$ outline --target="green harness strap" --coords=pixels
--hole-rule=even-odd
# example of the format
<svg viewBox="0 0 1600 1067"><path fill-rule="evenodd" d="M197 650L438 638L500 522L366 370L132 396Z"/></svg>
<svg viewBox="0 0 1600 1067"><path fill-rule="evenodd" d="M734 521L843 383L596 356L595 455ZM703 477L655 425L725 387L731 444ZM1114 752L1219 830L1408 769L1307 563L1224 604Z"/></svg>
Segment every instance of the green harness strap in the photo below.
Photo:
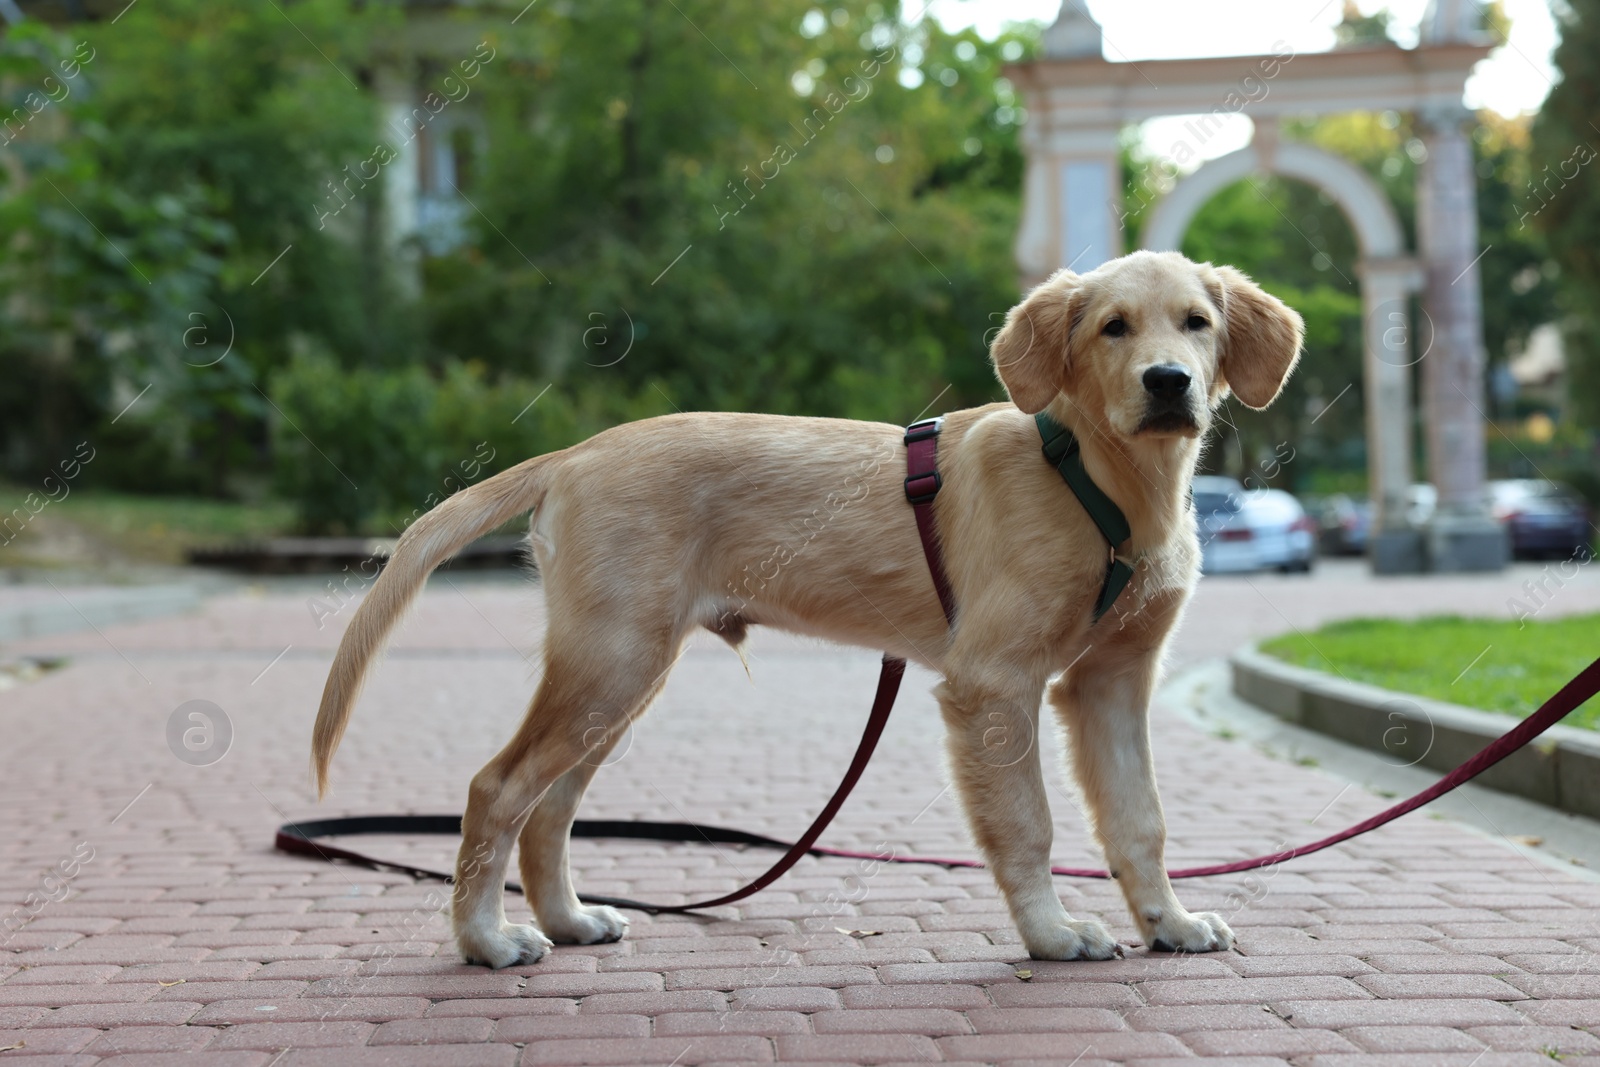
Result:
<svg viewBox="0 0 1600 1067"><path fill-rule="evenodd" d="M1122 511L1094 482L1083 465L1079 442L1070 430L1042 411L1034 416L1043 442L1042 449L1045 456L1077 498L1110 546L1109 562L1093 618L1097 622L1106 614L1133 577L1133 567L1116 556L1116 547L1129 538L1131 529Z"/></svg>

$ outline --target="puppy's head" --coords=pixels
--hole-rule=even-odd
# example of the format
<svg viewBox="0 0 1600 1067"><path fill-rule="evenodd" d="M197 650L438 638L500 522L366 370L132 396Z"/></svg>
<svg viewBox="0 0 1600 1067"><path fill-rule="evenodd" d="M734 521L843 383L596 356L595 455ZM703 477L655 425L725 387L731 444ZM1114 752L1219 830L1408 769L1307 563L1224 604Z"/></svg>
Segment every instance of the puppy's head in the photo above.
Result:
<svg viewBox="0 0 1600 1067"><path fill-rule="evenodd" d="M1176 253L1135 252L1081 276L1063 269L1039 286L1010 312L990 351L995 368L1014 403L1027 414L1042 410L1064 393L1104 431L1124 437L1200 437L1209 427L1212 411L1230 391L1251 408L1264 408L1274 400L1298 359L1303 333L1301 317L1235 269L1194 263Z"/></svg>

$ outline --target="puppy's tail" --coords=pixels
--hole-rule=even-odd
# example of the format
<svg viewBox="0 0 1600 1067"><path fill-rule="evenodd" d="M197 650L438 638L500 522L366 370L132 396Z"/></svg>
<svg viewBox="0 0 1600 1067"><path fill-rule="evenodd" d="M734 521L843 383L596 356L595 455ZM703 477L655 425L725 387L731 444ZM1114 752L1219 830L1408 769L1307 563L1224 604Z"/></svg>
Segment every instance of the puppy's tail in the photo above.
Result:
<svg viewBox="0 0 1600 1067"><path fill-rule="evenodd" d="M403 536L343 636L325 686L313 734L312 766L320 799L327 789L329 764L341 740L370 663L434 569L471 541L518 515L537 508L547 492L547 464L554 454L531 459L451 496L415 522Z"/></svg>

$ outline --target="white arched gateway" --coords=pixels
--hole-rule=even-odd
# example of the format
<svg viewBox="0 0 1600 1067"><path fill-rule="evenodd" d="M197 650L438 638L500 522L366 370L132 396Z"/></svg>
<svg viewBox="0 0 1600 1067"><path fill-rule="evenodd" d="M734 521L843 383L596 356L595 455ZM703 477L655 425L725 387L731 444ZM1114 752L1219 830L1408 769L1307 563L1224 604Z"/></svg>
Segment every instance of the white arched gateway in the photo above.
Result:
<svg viewBox="0 0 1600 1067"><path fill-rule="evenodd" d="M1379 571L1488 569L1502 566L1508 556L1505 534L1485 510L1484 370L1473 163L1462 97L1464 82L1492 45L1476 27L1476 5L1469 0L1433 0L1416 49L1380 45L1298 56L1284 45L1271 55L1122 63L1103 59L1100 30L1081 0L1064 0L1060 15L1044 36L1044 58L1006 69L1027 99L1025 202L1015 250L1025 286L1034 284L1062 265L1085 271L1121 253L1124 243L1119 137L1125 126L1157 116L1196 114L1168 161L1173 172L1187 164L1228 115L1248 114L1258 131L1251 146L1213 160L1181 179L1152 206L1141 244L1153 249L1177 249L1193 216L1219 190L1256 173L1304 180L1327 193L1347 215L1360 245L1370 483L1376 511L1371 561ZM1343 158L1309 144L1280 140L1278 122L1303 115L1391 109L1413 111L1427 152L1418 169L1415 257L1385 193L1366 173ZM1429 476L1438 489L1439 509L1425 536L1406 526L1404 500L1411 477L1409 366L1420 361ZM1418 292L1431 329L1422 352L1410 352L1409 298ZM1159 195L1148 185L1134 192L1140 199Z"/></svg>
<svg viewBox="0 0 1600 1067"><path fill-rule="evenodd" d="M1411 471L1409 369L1415 358L1410 353L1409 297L1422 287L1423 275L1416 261L1407 256L1403 232L1386 194L1366 172L1339 156L1307 143L1279 143L1258 137L1256 143L1209 162L1179 181L1151 212L1141 244L1152 250L1179 250L1187 228L1204 204L1224 188L1256 174L1273 174L1306 182L1327 193L1341 209L1354 230L1361 255L1358 267L1363 304L1369 483L1378 516L1403 517ZM1385 558L1378 562L1387 567L1407 562Z"/></svg>

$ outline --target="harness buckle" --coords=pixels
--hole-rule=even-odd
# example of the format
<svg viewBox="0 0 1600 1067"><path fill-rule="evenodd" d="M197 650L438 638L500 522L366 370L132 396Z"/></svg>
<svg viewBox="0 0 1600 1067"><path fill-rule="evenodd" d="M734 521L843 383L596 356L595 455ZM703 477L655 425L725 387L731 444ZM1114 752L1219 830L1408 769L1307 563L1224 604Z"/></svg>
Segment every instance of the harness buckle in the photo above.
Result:
<svg viewBox="0 0 1600 1067"><path fill-rule="evenodd" d="M942 429L943 415L937 417L914 422L905 429L904 442L907 446L917 442L938 436Z"/></svg>

